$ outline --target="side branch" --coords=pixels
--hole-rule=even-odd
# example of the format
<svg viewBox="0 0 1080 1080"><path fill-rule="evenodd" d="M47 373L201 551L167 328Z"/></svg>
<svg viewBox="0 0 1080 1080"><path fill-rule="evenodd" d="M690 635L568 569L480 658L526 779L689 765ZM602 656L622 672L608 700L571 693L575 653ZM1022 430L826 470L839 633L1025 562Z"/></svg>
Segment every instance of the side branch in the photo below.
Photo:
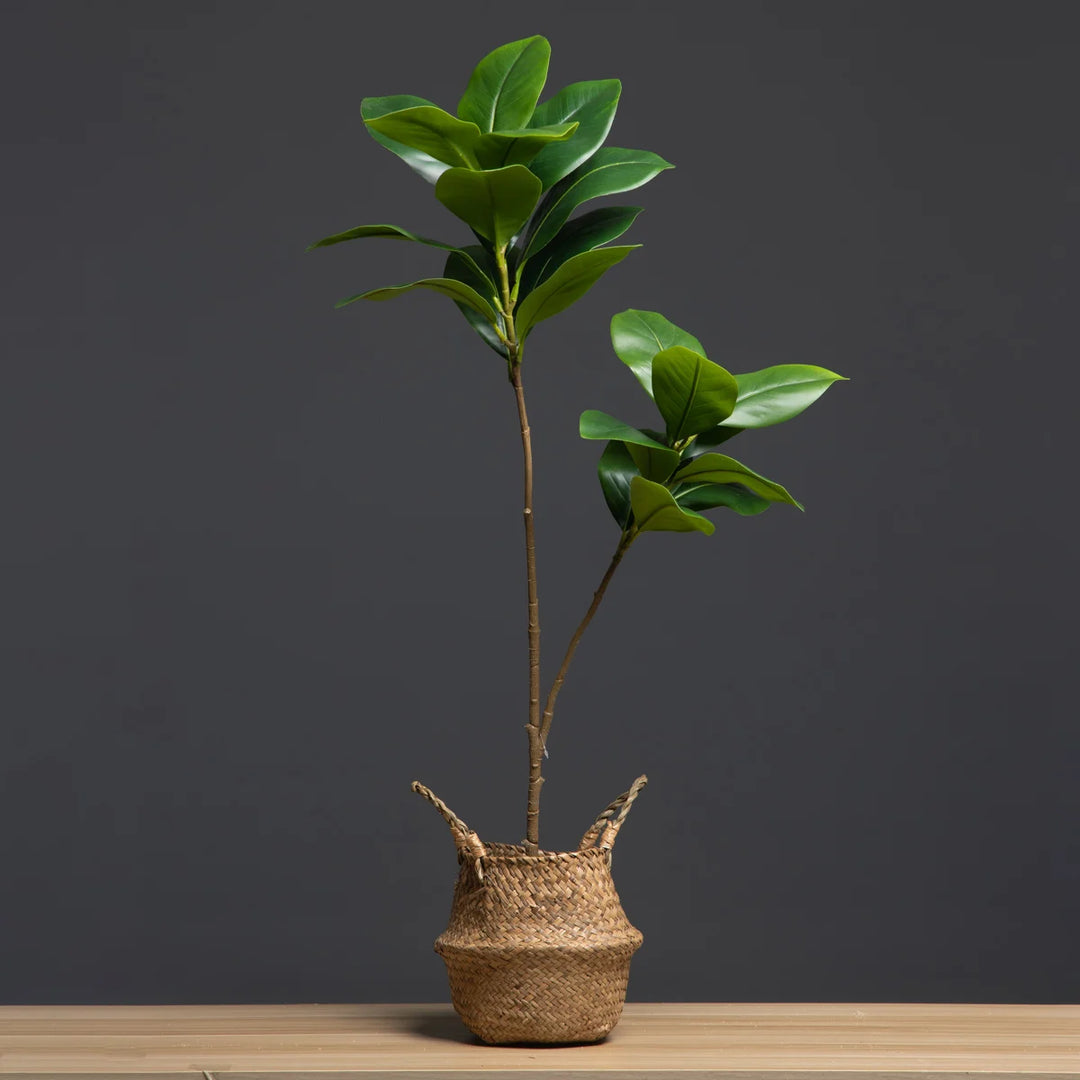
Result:
<svg viewBox="0 0 1080 1080"><path fill-rule="evenodd" d="M592 601L584 617L571 638L562 662L547 697L541 722L539 739L542 749L546 751L546 743L550 729L556 700L563 685L569 667L578 645L601 603L608 587L624 555L636 537L636 532L624 531L607 569L599 585L595 591Z"/></svg>

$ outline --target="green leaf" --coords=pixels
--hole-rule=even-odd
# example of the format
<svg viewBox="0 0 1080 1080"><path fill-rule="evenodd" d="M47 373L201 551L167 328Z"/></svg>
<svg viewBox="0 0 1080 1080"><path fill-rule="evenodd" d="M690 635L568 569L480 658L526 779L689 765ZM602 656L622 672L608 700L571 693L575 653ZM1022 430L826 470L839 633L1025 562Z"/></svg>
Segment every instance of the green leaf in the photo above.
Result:
<svg viewBox="0 0 1080 1080"><path fill-rule="evenodd" d="M581 415L579 422L579 433L582 438L598 440L616 440L658 450L667 450L663 443L659 442L643 432L599 410L586 410Z"/></svg>
<svg viewBox="0 0 1080 1080"><path fill-rule="evenodd" d="M569 259L523 300L517 310L515 321L519 340L523 340L535 325L563 310L582 297L610 267L619 262L639 245L600 248L582 253Z"/></svg>
<svg viewBox="0 0 1080 1080"><path fill-rule="evenodd" d="M480 245L471 245L465 248L451 252L446 261L443 276L459 281L475 290L494 308L496 304L497 287L493 279L493 271L488 266L487 252ZM507 358L507 351L494 326L475 309L459 300L455 300L455 304L469 323L485 343L503 358Z"/></svg>
<svg viewBox="0 0 1080 1080"><path fill-rule="evenodd" d="M386 224L358 226L324 238L310 245L306 250L311 250L332 245L354 239L377 237L403 239L450 251L457 250L454 246L429 238L414 234L398 226Z"/></svg>
<svg viewBox="0 0 1080 1080"><path fill-rule="evenodd" d="M689 484L681 487L672 493L679 505L688 510L700 511L720 507L728 507L743 516L752 516L761 513L773 504L768 500L759 496L740 484Z"/></svg>
<svg viewBox="0 0 1080 1080"><path fill-rule="evenodd" d="M662 171L673 166L659 156L647 151L602 147L550 190L540 204L523 246L523 258L528 258L549 243L577 207L590 199L632 190L646 183Z"/></svg>
<svg viewBox="0 0 1080 1080"><path fill-rule="evenodd" d="M474 70L456 111L462 120L473 122L484 132L525 127L529 122L546 80L551 47L544 37L538 35L500 46L481 60Z"/></svg>
<svg viewBox="0 0 1080 1080"><path fill-rule="evenodd" d="M598 462L598 474L603 494L608 508L620 529L626 529L631 517L630 486L632 478L638 475L635 464L625 444L620 441L610 441Z"/></svg>
<svg viewBox="0 0 1080 1080"><path fill-rule="evenodd" d="M527 263L522 273L519 295L521 299L550 276L559 266L575 255L601 246L625 233L641 211L641 207L607 207L591 211L567 222L552 241Z"/></svg>
<svg viewBox="0 0 1080 1080"><path fill-rule="evenodd" d="M453 167L478 168L474 147L480 137L481 131L475 124L460 120L436 106L427 105L406 108L364 121L369 129L430 156Z"/></svg>
<svg viewBox="0 0 1080 1080"><path fill-rule="evenodd" d="M784 502L803 510L802 506L780 485L761 476L734 459L721 454L707 453L681 465L672 479L679 483L741 484L769 502Z"/></svg>
<svg viewBox="0 0 1080 1080"><path fill-rule="evenodd" d="M614 118L621 90L621 83L616 79L574 83L560 90L554 97L538 105L532 117L531 126L541 126L576 121L580 124L573 137L565 142L542 150L532 162L530 168L542 180L545 191L576 168L596 151L607 137Z"/></svg>
<svg viewBox="0 0 1080 1080"><path fill-rule="evenodd" d="M676 345L657 353L652 362L652 380L655 401L666 422L669 441L675 443L713 427L730 415L735 405L737 390L736 379L721 366L713 363L694 350Z"/></svg>
<svg viewBox="0 0 1080 1080"><path fill-rule="evenodd" d="M710 536L716 528L711 521L692 511L681 508L666 487L636 475L630 482L630 494L634 525L640 531L664 531L687 532L698 531Z"/></svg>
<svg viewBox="0 0 1080 1080"><path fill-rule="evenodd" d="M767 427L790 419L798 415L821 396L835 381L844 380L843 376L818 366L797 364L775 366L751 373L736 376L739 392L734 412L723 425L742 429Z"/></svg>
<svg viewBox="0 0 1080 1080"><path fill-rule="evenodd" d="M309 246L308 251L358 238L380 237L409 240L444 250L458 256L459 260L470 265L470 272L480 279L489 278L480 267L480 262L487 257L484 249L477 246L460 248L429 238L414 234L400 227L386 224L359 226L325 238ZM458 278L471 283L470 279Z"/></svg>
<svg viewBox="0 0 1080 1080"><path fill-rule="evenodd" d="M375 140L395 154L404 161L428 182L433 184L446 168L447 164L421 151L386 136L368 126L368 132ZM411 95L395 95L387 97L363 99L361 103L361 116L364 121L372 120L391 112L395 112L417 106L430 106L435 107L433 102Z"/></svg>
<svg viewBox="0 0 1080 1080"><path fill-rule="evenodd" d="M474 148L479 165L485 169L495 169L511 164L528 164L543 149L554 142L563 141L570 137L577 128L576 122L540 128L528 128L509 131L499 131L481 135Z"/></svg>
<svg viewBox="0 0 1080 1080"><path fill-rule="evenodd" d="M611 338L615 354L630 368L649 394L653 396L652 379L652 360L657 353L674 346L682 346L704 355L704 350L697 339L655 312L630 309L614 316L611 321Z"/></svg>
<svg viewBox="0 0 1080 1080"><path fill-rule="evenodd" d="M661 483L667 481L680 462L680 456L677 451L666 448L662 449L634 444L627 444L627 448L641 475L650 480Z"/></svg>
<svg viewBox="0 0 1080 1080"><path fill-rule="evenodd" d="M471 287L454 279L445 277L424 279L398 286L380 288L353 295L336 303L335 307L340 308L359 300L388 300L418 288L430 289L468 305L493 323L497 322L497 315L490 305Z"/></svg>
<svg viewBox="0 0 1080 1080"><path fill-rule="evenodd" d="M436 184L435 194L444 205L473 228L482 237L490 241L496 249L504 247L529 217L540 196L540 183L524 165L511 165L504 168L486 171L476 171L460 168L451 168L441 175Z"/></svg>

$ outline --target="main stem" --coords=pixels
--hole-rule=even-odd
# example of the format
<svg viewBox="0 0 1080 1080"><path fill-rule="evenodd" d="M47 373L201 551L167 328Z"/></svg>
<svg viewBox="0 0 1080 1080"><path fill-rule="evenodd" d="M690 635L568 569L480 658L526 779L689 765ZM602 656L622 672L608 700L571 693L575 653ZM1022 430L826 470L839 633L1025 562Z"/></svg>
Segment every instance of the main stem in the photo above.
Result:
<svg viewBox="0 0 1080 1080"><path fill-rule="evenodd" d="M579 643L597 611L609 585L624 555L636 537L636 532L626 530L622 535L603 578L594 593L592 601L585 615L572 636L557 674L547 697L541 723L540 737L541 751L545 747L551 725L555 704L564 682L569 667Z"/></svg>
<svg viewBox="0 0 1080 1080"><path fill-rule="evenodd" d="M536 854L539 849L539 817L540 793L543 782L542 769L543 747L540 732L540 629L535 547L535 528L533 508L533 460L530 431L521 372L522 345L517 339L513 316L514 298L511 292L505 250L498 250L496 254L500 285L510 379L515 393L523 452L524 478L524 499L523 514L525 535L528 613L529 701L527 730L529 747L529 776L525 847L527 854Z"/></svg>

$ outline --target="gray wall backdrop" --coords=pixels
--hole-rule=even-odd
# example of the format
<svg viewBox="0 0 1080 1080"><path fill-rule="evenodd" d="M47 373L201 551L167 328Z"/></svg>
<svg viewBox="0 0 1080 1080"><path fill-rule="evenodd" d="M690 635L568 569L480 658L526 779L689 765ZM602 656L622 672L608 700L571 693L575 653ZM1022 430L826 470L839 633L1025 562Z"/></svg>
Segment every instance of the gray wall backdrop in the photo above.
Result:
<svg viewBox="0 0 1080 1080"><path fill-rule="evenodd" d="M0 1000L11 1003L445 1000L445 975L430 943L445 924L456 863L446 826L407 786L422 777L487 838L515 840L523 833L525 654L517 425L503 371L446 300L426 294L333 312L335 298L439 270L436 252L377 240L304 256L308 241L354 223L388 221L462 242L466 235L420 180L362 131L361 96L413 92L453 106L476 59L500 42L542 31L554 44L550 85L618 75L625 84L612 144L654 149L678 165L631 198L647 207L631 236L645 245L570 312L535 332L527 374L536 444L543 635L552 659L580 615L616 540L593 474L599 447L576 438L577 413L591 406L646 423L646 399L608 346L607 319L627 306L660 310L701 337L713 358L739 372L786 361L819 363L851 376L796 422L740 439L737 456L788 485L808 506L746 520L719 516L716 537L653 535L633 549L579 656L553 729L543 820L547 846L572 845L596 812L642 770L652 779L621 836L614 867L625 907L647 938L631 978L631 999L1080 1001L1080 866L1074 552L1076 143L1073 3L850 3L386 4L325 2L5 3L0 11L4 111L3 659L0 764Z"/></svg>

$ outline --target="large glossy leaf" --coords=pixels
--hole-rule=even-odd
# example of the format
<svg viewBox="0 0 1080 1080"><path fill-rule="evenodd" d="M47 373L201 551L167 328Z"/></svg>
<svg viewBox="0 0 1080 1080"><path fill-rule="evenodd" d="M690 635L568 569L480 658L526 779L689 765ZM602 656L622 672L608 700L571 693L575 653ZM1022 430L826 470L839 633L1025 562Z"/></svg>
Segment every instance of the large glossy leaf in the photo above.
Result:
<svg viewBox="0 0 1080 1080"><path fill-rule="evenodd" d="M736 401L737 385L735 378L721 366L713 363L694 350L677 345L659 352L652 360L652 379L654 399L666 423L669 441L675 443L715 426L731 414Z"/></svg>
<svg viewBox="0 0 1080 1080"><path fill-rule="evenodd" d="M475 290L493 307L497 307L496 297L497 293L493 269L487 266L487 252L478 245L471 245L463 249L451 252L446 261L443 276L462 282ZM456 299L455 304L469 323L485 343L503 358L507 358L507 351L493 325L473 307Z"/></svg>
<svg viewBox="0 0 1080 1080"><path fill-rule="evenodd" d="M636 475L630 482L630 495L634 525L640 531L664 531L687 532L698 531L710 536L716 528L711 521L692 511L681 508L666 487Z"/></svg>
<svg viewBox="0 0 1080 1080"><path fill-rule="evenodd" d="M447 250L455 250L455 246L415 234L397 226L385 224L359 226L328 236L310 245L306 250L310 251L317 248L324 247L359 238L382 238L403 239Z"/></svg>
<svg viewBox="0 0 1080 1080"><path fill-rule="evenodd" d="M647 391L652 397L652 360L657 353L674 346L682 346L704 355L704 350L697 339L656 312L630 309L614 316L611 321L611 338L615 353L632 371Z"/></svg>
<svg viewBox="0 0 1080 1080"><path fill-rule="evenodd" d="M436 197L454 214L466 222L482 237L490 241L496 249L503 248L519 230L532 212L540 196L540 182L524 165L511 165L497 170L477 171L461 168L451 168L440 176L435 189Z"/></svg>
<svg viewBox="0 0 1080 1080"><path fill-rule="evenodd" d="M756 494L771 502L783 502L804 509L781 485L761 476L734 459L722 454L707 453L681 465L673 479L680 483L742 484Z"/></svg>
<svg viewBox="0 0 1080 1080"><path fill-rule="evenodd" d="M661 483L667 481L680 462L680 456L677 451L669 449L658 449L654 447L628 443L627 448L641 475L650 480Z"/></svg>
<svg viewBox="0 0 1080 1080"><path fill-rule="evenodd" d="M472 73L466 90L458 105L457 113L461 119L475 123L482 131L523 128L528 124L546 80L551 47L546 39L538 35L500 46L481 60Z"/></svg>
<svg viewBox="0 0 1080 1080"><path fill-rule="evenodd" d="M485 271L481 270L480 265L485 254L482 248L471 246L463 249L429 238L414 234L400 227L387 224L359 226L325 238L309 246L307 251L359 238L381 237L406 240L416 242L454 253L465 263L471 264L471 272L480 277L485 277Z"/></svg>
<svg viewBox="0 0 1080 1080"><path fill-rule="evenodd" d="M662 158L648 151L602 147L550 190L540 204L523 246L523 258L528 258L549 243L578 206L590 199L632 190L646 183L662 171L673 166Z"/></svg>
<svg viewBox="0 0 1080 1080"><path fill-rule="evenodd" d="M552 241L526 264L521 276L520 297L524 297L553 273L561 265L574 255L600 247L626 232L641 211L641 207L606 207L591 211L567 222Z"/></svg>
<svg viewBox="0 0 1080 1080"><path fill-rule="evenodd" d="M700 511L720 507L728 507L743 516L752 516L761 513L772 505L770 501L761 497L740 484L692 484L681 487L673 493L678 504L686 509Z"/></svg>
<svg viewBox="0 0 1080 1080"><path fill-rule="evenodd" d="M603 494L608 508L620 529L626 529L631 517L630 486L632 478L638 475L636 466L625 444L620 441L610 441L605 449L598 463L598 474Z"/></svg>
<svg viewBox="0 0 1080 1080"><path fill-rule="evenodd" d="M470 286L449 277L424 279L399 286L379 288L354 295L337 302L335 308L340 308L359 300L374 300L378 301L392 299L405 293L420 288L433 290L468 305L493 323L497 322L497 315L488 302Z"/></svg>
<svg viewBox="0 0 1080 1080"><path fill-rule="evenodd" d="M517 310L515 321L519 338L523 340L535 325L565 309L584 295L609 268L622 260L638 245L599 248L581 253L569 259L523 300Z"/></svg>
<svg viewBox="0 0 1080 1080"><path fill-rule="evenodd" d="M579 422L579 433L582 438L598 440L616 440L658 450L667 450L664 444L654 439L645 433L599 410L586 410L581 415Z"/></svg>
<svg viewBox="0 0 1080 1080"><path fill-rule="evenodd" d="M531 163L531 169L541 180L546 191L588 158L602 145L608 134L615 115L622 84L616 79L574 83L562 89L553 97L537 106L530 125L539 126L575 121L580 125L572 138L561 144L543 149Z"/></svg>
<svg viewBox="0 0 1080 1080"><path fill-rule="evenodd" d="M736 376L739 392L734 412L723 424L741 429L767 427L790 419L798 415L821 396L834 382L845 378L835 373L814 365L790 364L770 367L759 371Z"/></svg>
<svg viewBox="0 0 1080 1080"><path fill-rule="evenodd" d="M428 182L433 184L449 165L421 151L390 138L368 126L368 132L375 140L395 154L404 161ZM423 98L411 95L394 95L386 97L363 99L361 103L361 116L364 121L373 120L386 114L417 106L431 106L435 108L434 103Z"/></svg>
<svg viewBox="0 0 1080 1080"><path fill-rule="evenodd" d="M529 128L510 131L499 131L482 135L475 145L475 153L481 168L494 169L511 164L528 164L543 149L554 142L564 141L574 133L578 125L574 122L539 128Z"/></svg>
<svg viewBox="0 0 1080 1080"><path fill-rule="evenodd" d="M474 149L481 133L477 125L461 120L432 104L407 108L394 112L390 112L365 121L369 129L454 167L479 168Z"/></svg>

